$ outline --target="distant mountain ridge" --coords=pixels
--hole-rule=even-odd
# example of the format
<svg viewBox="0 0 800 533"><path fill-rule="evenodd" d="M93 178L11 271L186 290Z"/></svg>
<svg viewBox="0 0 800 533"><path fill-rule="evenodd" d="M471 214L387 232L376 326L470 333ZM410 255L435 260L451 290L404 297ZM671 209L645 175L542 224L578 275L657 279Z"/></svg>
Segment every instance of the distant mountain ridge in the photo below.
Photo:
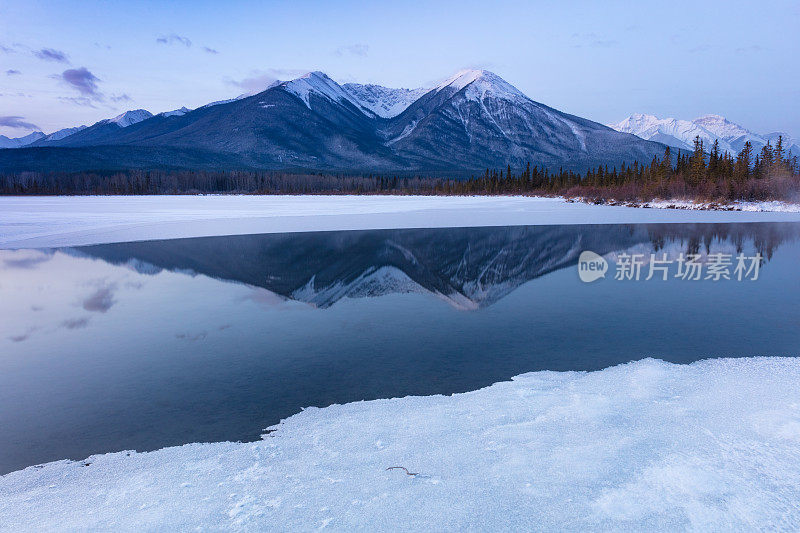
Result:
<svg viewBox="0 0 800 533"><path fill-rule="evenodd" d="M783 136L783 145L787 152L800 156L800 143L785 133L777 132L763 135L755 133L719 115L705 115L691 121L673 118L660 119L654 115L642 114L634 114L620 122L608 125L618 131L632 134L644 139L655 141L683 149L692 150L695 137L699 136L704 142L705 147L710 149L716 139L722 152L728 152L734 155L739 153L747 141L751 142L756 153L769 142L774 146L779 136Z"/></svg>
<svg viewBox="0 0 800 533"><path fill-rule="evenodd" d="M35 131L27 135L16 138L10 138L6 136L0 135L0 148L20 148L31 144L47 136L42 131Z"/></svg>
<svg viewBox="0 0 800 533"><path fill-rule="evenodd" d="M312 170L364 172L409 171L478 171L510 165L518 169L528 164L581 171L601 164L618 165L623 162L646 161L663 154L665 147L535 102L496 74L483 70L463 70L431 88L411 90L359 84L340 85L322 72L312 72L293 80L273 83L260 93L211 104L192 110L179 110L154 115L145 110L132 110L59 139L37 139L26 148L0 152L0 170L110 170L142 168Z"/></svg>

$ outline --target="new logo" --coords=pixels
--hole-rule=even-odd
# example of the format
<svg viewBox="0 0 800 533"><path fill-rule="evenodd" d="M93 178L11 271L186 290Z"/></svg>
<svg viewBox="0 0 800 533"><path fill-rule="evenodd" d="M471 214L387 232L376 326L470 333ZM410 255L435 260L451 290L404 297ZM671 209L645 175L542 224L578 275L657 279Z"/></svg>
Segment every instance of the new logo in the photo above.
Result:
<svg viewBox="0 0 800 533"><path fill-rule="evenodd" d="M608 263L603 257L592 251L584 251L579 255L578 268L578 273L581 281L588 283L604 277L608 269Z"/></svg>

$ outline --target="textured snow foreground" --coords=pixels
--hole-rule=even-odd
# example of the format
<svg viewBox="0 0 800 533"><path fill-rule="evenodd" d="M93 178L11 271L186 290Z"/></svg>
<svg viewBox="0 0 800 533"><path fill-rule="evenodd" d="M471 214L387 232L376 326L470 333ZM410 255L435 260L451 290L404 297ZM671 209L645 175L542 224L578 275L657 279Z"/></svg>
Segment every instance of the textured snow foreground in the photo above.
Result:
<svg viewBox="0 0 800 533"><path fill-rule="evenodd" d="M61 461L0 477L0 530L186 530L191 529L308 530L326 527L333 530L620 530L685 530L800 529L800 358L709 359L686 366L650 359L589 373L536 372L466 394L370 401L307 410L282 422L260 443L193 444L146 453L120 453L95 456L84 462ZM405 466L413 475L391 466Z"/></svg>
<svg viewBox="0 0 800 533"><path fill-rule="evenodd" d="M758 207L749 212L696 211L592 205L555 198L505 197L379 196L273 196L198 195L194 196L96 196L62 197L0 197L0 248L21 248L71 246L116 242L237 234L374 229L561 224L612 224L662 222L725 222L800 221L799 212L764 212Z"/></svg>

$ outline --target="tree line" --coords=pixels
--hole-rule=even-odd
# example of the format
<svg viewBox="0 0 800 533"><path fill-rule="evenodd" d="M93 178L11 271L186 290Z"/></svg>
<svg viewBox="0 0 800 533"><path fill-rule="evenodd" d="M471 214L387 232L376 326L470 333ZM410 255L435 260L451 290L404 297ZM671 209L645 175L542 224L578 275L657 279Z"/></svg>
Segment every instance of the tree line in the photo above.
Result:
<svg viewBox="0 0 800 533"><path fill-rule="evenodd" d="M582 173L561 169L555 171L529 163L522 169L487 169L480 175L449 177L394 175L358 175L263 171L202 171L132 170L121 172L40 173L26 172L0 175L0 195L109 194L185 194L208 193L281 194L421 194L444 195L498 195L511 194L579 197L600 202L608 200L643 201L654 199L690 199L711 201L760 200L800 201L800 167L797 156L789 157L780 136L774 146L769 143L756 153L748 140L739 154L720 153L718 140L708 149L697 136L693 151L673 151L668 146L662 157L655 157L648 163L622 164L619 168L602 165Z"/></svg>

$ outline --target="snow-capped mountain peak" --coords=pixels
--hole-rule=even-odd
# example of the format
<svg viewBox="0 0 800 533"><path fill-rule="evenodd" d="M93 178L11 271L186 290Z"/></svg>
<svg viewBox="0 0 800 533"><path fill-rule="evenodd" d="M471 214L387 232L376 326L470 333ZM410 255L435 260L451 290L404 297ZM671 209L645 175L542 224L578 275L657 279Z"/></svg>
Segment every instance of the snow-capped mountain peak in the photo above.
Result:
<svg viewBox="0 0 800 533"><path fill-rule="evenodd" d="M121 128L124 128L150 118L153 116L149 111L142 109L127 111L110 119L107 119L101 122L109 124L115 124Z"/></svg>
<svg viewBox="0 0 800 533"><path fill-rule="evenodd" d="M653 115L637 113L616 124L608 125L617 131L633 134L642 138L659 142L675 147L689 150L693 149L694 138L699 136L704 142L710 146L716 136L701 126L691 121L669 118L660 119ZM731 147L724 142L720 147L723 151L732 151Z"/></svg>
<svg viewBox="0 0 800 533"><path fill-rule="evenodd" d="M616 124L610 125L610 126L619 131L623 131L627 133L633 133L634 130L639 131L646 131L657 127L660 121L656 116L647 114L635 113Z"/></svg>
<svg viewBox="0 0 800 533"><path fill-rule="evenodd" d="M753 135L753 133L741 126L730 121L720 115L710 114L696 118L693 122L707 130L722 139L731 140L744 135Z"/></svg>
<svg viewBox="0 0 800 533"><path fill-rule="evenodd" d="M659 142L685 150L692 150L694 146L694 139L699 136L706 146L710 147L715 140L719 141L720 151L725 152L736 153L735 148L728 143L722 136L706 129L705 125L718 125L725 118L714 115L710 115L691 121L678 119L669 117L661 119L653 115L636 113L618 123L608 125L618 131L635 135L645 139Z"/></svg>
<svg viewBox="0 0 800 533"><path fill-rule="evenodd" d="M516 103L527 102L531 100L515 87L497 75L487 70L468 69L459 71L436 86L435 91L440 91L446 88L458 92L466 88L464 93L466 98L473 101L481 101L488 96L505 100Z"/></svg>
<svg viewBox="0 0 800 533"><path fill-rule="evenodd" d="M484 70L468 69L462 69L438 84L434 89L438 91L447 87L451 88L458 91L486 75L493 75L494 74Z"/></svg>
<svg viewBox="0 0 800 533"><path fill-rule="evenodd" d="M348 101L354 103L349 93L344 90L341 86L321 71L314 71L293 80L280 83L277 87L282 87L302 100L309 109L311 109L310 95L314 94L334 102Z"/></svg>
<svg viewBox="0 0 800 533"><path fill-rule="evenodd" d="M189 112L191 110L183 106L181 108L169 111L166 111L158 114L161 116L166 117L177 116L181 116Z"/></svg>
<svg viewBox="0 0 800 533"><path fill-rule="evenodd" d="M636 113L618 123L608 125L615 130L636 135L644 139L656 141L683 149L692 150L695 138L699 136L708 150L717 140L721 152L729 152L732 156L741 151L747 141L751 142L754 150L758 151L770 141L774 146L778 134L759 135L717 114L704 115L691 121L672 118L660 119L653 115ZM783 135L784 150L800 155L800 147L790 136Z"/></svg>
<svg viewBox="0 0 800 533"><path fill-rule="evenodd" d="M319 71L314 71L290 81L275 83L272 87L280 87L300 98L308 108L312 108L311 94L315 95L336 103L348 102L365 114L370 117L391 118L398 115L421 96L426 93L428 89L396 89L376 85L350 84L340 85L324 73Z"/></svg>

